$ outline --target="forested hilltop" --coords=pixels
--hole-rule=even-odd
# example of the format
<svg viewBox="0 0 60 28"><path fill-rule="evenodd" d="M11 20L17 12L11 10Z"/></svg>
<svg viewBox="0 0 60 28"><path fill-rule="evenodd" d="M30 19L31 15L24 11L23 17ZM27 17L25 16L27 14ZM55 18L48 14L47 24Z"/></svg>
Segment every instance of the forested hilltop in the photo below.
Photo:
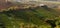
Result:
<svg viewBox="0 0 60 28"><path fill-rule="evenodd" d="M60 13L57 12L56 9L45 7L35 7L37 8L33 8L23 9L19 9L15 10L13 9L14 10L9 9L9 11L6 11L0 12L0 27L3 28L52 28L57 27L55 28L60 28L59 25L60 27Z"/></svg>

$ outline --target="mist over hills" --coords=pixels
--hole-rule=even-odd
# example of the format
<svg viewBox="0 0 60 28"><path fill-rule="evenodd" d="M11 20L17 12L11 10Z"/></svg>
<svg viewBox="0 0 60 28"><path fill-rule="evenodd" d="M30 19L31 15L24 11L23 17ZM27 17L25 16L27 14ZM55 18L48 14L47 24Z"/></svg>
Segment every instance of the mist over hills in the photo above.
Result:
<svg viewBox="0 0 60 28"><path fill-rule="evenodd" d="M6 8L6 6L9 7L12 5L16 4L17 2L17 5L19 1L19 5L21 3L25 3L23 4L28 3L30 3L27 1L32 1L31 4L35 3L36 2L41 2L38 4L42 3L45 4L49 6L52 5L53 6L54 5L58 6L56 5L60 5L60 2L56 2L56 1L60 1L60 0L7 0L9 2L5 2L7 1L5 0L0 0L1 1L0 4L1 9L2 8ZM13 1L14 1L14 2L13 3ZM54 1L54 2L53 3L53 1Z"/></svg>
<svg viewBox="0 0 60 28"><path fill-rule="evenodd" d="M12 9L10 8L10 9L6 9L10 11L3 11L3 12L0 12L0 23L3 22L4 25L3 26L7 28L20 28L22 26L20 25L22 23L22 25L24 28L27 28L25 27L27 25L27 26L32 26L30 25L31 24L33 25L34 24L34 26L36 25L39 26L37 28L51 28L52 25L46 22L47 20L53 20L49 22L52 23L53 25L56 25L59 26L59 28L60 28L60 26L58 24L60 24L60 11L58 12L56 10L58 9L55 10L56 9L50 8L46 6L40 7L40 6L37 7L36 8L28 8L28 9L16 9L16 10L14 10L15 8ZM6 8L6 7L9 7L12 6L16 4L17 5L18 4L19 5L21 6L20 3L18 4L17 2L15 3L16 2L12 3L12 2L8 2L6 3L4 2L2 3L2 6L0 5L0 9L1 7ZM42 2L44 4L46 3L48 6L52 5L52 6L56 4L54 4L52 2L47 3L47 2ZM36 27L33 27L33 28L36 28ZM56 22L55 20L57 20ZM56 23L58 23L56 24ZM31 28L29 27L29 28ZM4 4L3 4L4 3ZM16 3L17 3L17 4ZM15 7L15 6L14 7ZM53 22L53 23L52 22ZM54 23L55 22L55 23ZM24 24L23 23L24 23ZM1 25L1 24L0 24ZM56 27L56 26L55 27ZM27 27L28 28L28 27Z"/></svg>

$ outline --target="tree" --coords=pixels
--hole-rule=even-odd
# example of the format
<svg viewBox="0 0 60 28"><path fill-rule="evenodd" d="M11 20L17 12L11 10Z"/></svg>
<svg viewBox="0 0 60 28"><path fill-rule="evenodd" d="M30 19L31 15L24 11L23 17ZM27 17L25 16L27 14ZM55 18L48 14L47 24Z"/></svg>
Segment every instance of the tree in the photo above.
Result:
<svg viewBox="0 0 60 28"><path fill-rule="evenodd" d="M46 22L51 25L51 28L55 28L56 26L56 25L54 20L47 20Z"/></svg>

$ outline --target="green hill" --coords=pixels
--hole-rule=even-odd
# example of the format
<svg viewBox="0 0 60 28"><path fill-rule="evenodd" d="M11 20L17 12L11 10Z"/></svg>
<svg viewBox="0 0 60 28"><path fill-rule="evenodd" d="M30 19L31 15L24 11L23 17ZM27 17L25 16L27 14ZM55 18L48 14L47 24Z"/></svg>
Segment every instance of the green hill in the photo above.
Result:
<svg viewBox="0 0 60 28"><path fill-rule="evenodd" d="M7 28L20 28L20 24L23 23L26 25L27 24L33 24L38 26L38 28L40 27L40 28L44 27L42 28L51 28L51 24L50 26L49 23L45 22L48 20L52 20L56 22L58 22L55 24L59 24L59 19L60 21L59 17L60 19L59 14L60 13L57 13L54 9L48 8L43 8L39 7L41 8L34 8L30 9L32 8L26 9L23 10L23 9L18 10L20 9L14 10L12 10L0 12L0 22L3 22L4 25L2 26L5 26ZM56 20L57 21L55 21L55 20Z"/></svg>

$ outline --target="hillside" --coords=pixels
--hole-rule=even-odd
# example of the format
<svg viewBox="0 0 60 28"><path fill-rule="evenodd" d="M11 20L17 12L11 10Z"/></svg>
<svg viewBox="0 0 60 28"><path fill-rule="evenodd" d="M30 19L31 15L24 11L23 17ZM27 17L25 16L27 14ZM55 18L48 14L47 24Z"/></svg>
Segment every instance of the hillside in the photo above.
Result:
<svg viewBox="0 0 60 28"><path fill-rule="evenodd" d="M60 19L59 18L60 18L60 14L57 13L54 9L51 9L51 8L42 8L43 7L29 8L29 9L21 9L19 10L18 8L17 10L9 10L9 11L3 11L3 12L0 12L0 22L2 22L2 24L5 24L3 26L7 28L21 28L21 26L24 27L24 26L35 26L36 27L37 26L37 28L51 28L51 25L49 23L46 22L47 20L52 20L56 22L57 26L60 26L58 25L60 22L59 21ZM33 27L30 27L33 28ZM21 24L21 23L23 23ZM22 25L20 26L20 25ZM56 21L55 20L56 20Z"/></svg>

